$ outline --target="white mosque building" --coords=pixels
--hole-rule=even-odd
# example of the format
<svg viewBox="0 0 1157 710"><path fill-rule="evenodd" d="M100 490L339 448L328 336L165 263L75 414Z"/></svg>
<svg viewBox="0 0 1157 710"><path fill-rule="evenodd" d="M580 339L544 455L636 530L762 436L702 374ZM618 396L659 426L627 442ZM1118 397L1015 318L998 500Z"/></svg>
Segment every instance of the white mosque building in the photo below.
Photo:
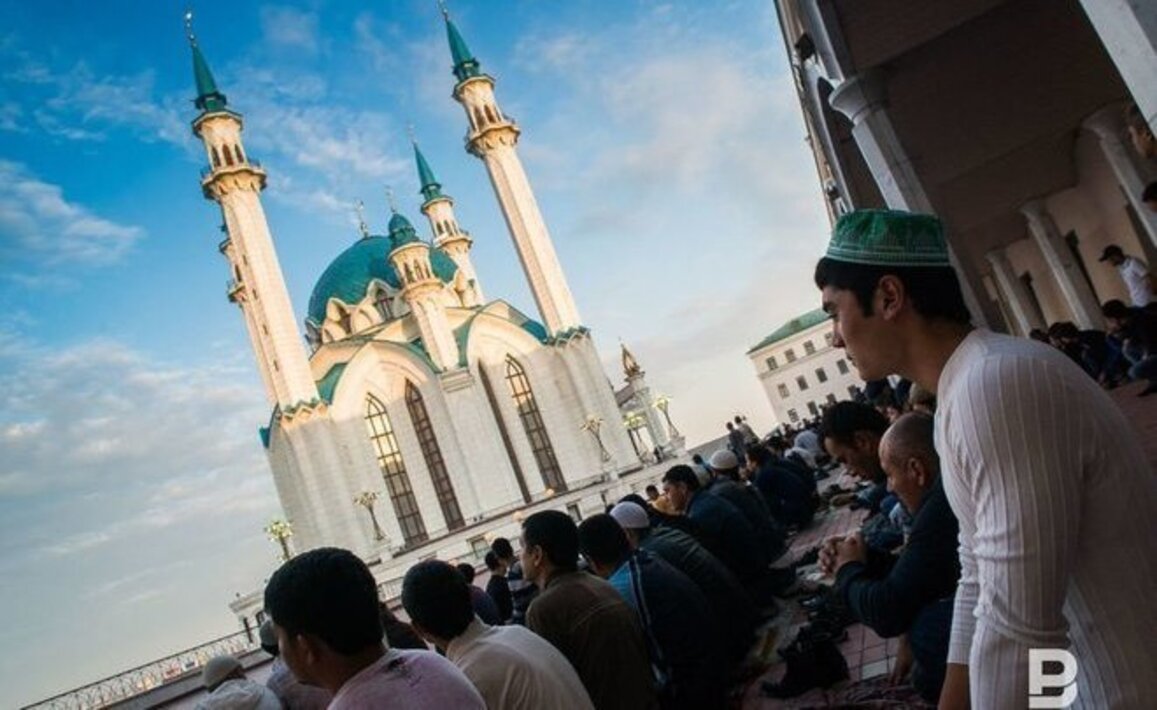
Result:
<svg viewBox="0 0 1157 710"><path fill-rule="evenodd" d="M241 309L272 411L262 436L281 503L292 530L288 549L300 551L324 545L351 548L369 562L387 588L415 561L433 556L450 559L475 557L496 534L517 535L517 520L536 506L566 509L577 517L601 511L607 500L653 482L636 475L656 447L666 456L682 453L682 440L666 415L666 399L653 397L634 358L622 349L627 387L617 397L600 363L590 330L581 318L516 148L521 130L498 106L492 77L483 73L448 14L445 20L457 83L452 91L467 117L466 150L484 163L536 303L538 320L500 299L487 300L471 260L472 238L455 219L454 207L415 142L414 153L430 241L395 206L385 235L372 234L363 222L359 239L338 255L321 274L309 299L304 346L260 199L267 172L249 156L242 142L243 117L230 108L191 34L198 113L192 131L203 141L209 164L200 181L205 196L220 205L227 237L219 246L233 273L227 297ZM255 591L230 605L243 621L259 620L260 594Z"/></svg>

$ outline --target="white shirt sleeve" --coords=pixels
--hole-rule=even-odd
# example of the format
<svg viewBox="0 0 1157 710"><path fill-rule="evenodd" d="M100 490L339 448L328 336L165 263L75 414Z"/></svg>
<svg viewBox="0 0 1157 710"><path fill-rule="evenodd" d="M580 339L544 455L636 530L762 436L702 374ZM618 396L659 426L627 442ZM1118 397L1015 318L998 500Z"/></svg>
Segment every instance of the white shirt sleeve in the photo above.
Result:
<svg viewBox="0 0 1157 710"><path fill-rule="evenodd" d="M1063 610L1077 545L1081 516L1082 442L1089 430L1082 413L1057 401L1057 391L1067 385L1050 364L1022 359L991 357L971 368L964 383L966 395L958 401L949 438L950 454L972 510L957 511L961 522L961 579L957 595L949 662L969 664L973 707L987 708L1023 707L1028 693L1027 664L1028 648L1067 647L1069 633Z"/></svg>

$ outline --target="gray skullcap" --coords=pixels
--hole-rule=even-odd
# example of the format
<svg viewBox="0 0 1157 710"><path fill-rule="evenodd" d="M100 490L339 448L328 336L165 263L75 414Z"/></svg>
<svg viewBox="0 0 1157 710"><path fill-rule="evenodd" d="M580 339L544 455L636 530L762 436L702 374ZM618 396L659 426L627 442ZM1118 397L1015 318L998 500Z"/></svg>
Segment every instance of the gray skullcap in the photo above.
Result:
<svg viewBox="0 0 1157 710"><path fill-rule="evenodd" d="M202 676L204 687L210 691L214 690L231 675L242 670L242 666L236 657L229 655L222 655L210 659L203 668Z"/></svg>
<svg viewBox="0 0 1157 710"><path fill-rule="evenodd" d="M737 456L731 451L727 449L722 449L713 453L710 458L708 463L711 468L718 471L738 468L739 464Z"/></svg>

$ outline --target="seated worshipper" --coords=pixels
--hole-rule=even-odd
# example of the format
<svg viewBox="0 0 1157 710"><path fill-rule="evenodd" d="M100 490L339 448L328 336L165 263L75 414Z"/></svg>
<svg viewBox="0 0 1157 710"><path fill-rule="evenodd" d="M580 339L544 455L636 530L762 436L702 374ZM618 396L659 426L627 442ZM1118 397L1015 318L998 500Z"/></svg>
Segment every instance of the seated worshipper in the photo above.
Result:
<svg viewBox="0 0 1157 710"><path fill-rule="evenodd" d="M934 441L934 418L920 413L908 413L899 418L881 439L881 460L887 473L889 487L899 496L901 503L914 517L907 543L898 556L886 555L867 549L857 535L826 543L821 553L821 569L836 576L836 587L854 618L884 637L902 636L893 677L901 683L911 670L911 682L925 701L936 702L943 682L951 627L953 600L960 571L957 549L958 524L944 493Z"/></svg>
<svg viewBox="0 0 1157 710"><path fill-rule="evenodd" d="M275 694L286 710L325 710L332 699L332 693L319 687L304 685L297 680L279 655L277 638L271 620L266 620L259 629L259 639L261 648L274 658L270 675L266 682L266 687Z"/></svg>
<svg viewBox="0 0 1157 710"><path fill-rule="evenodd" d="M405 649L428 650L428 646L411 626L397 617L385 602L379 602L380 616L386 639L387 646L394 649Z"/></svg>
<svg viewBox="0 0 1157 710"><path fill-rule="evenodd" d="M225 655L212 658L205 665L202 672L202 680L208 695L197 703L196 710L280 710L282 705L279 699L271 690L247 678L239 661L232 655Z"/></svg>
<svg viewBox="0 0 1157 710"><path fill-rule="evenodd" d="M729 569L688 534L678 529L662 525L653 525L645 509L637 503L625 500L612 507L610 515L622 527L632 549L641 549L661 559L683 573L695 583L708 601L710 608L717 612L728 657L734 664L742 661L752 645L754 629L758 619L758 613L752 600Z"/></svg>
<svg viewBox="0 0 1157 710"><path fill-rule="evenodd" d="M662 480L665 493L673 505L694 523L699 534L698 541L728 567L748 590L763 578L768 567L768 560L753 528L744 515L729 502L720 497L707 494L701 489L699 480L688 465L676 465L667 471Z"/></svg>
<svg viewBox="0 0 1157 710"><path fill-rule="evenodd" d="M288 560L273 575L265 588L264 605L274 625L281 657L300 682L325 688L335 694L329 709L395 708L441 710L448 708L485 709L485 702L466 676L449 661L430 651L391 649L384 643L376 582L364 562L346 549L316 548Z"/></svg>
<svg viewBox="0 0 1157 710"><path fill-rule="evenodd" d="M484 560L490 574L485 591L494 601L499 610L499 614L504 624L508 622L513 612L513 602L509 585L506 578L506 565L500 561L495 553L491 550L486 553Z"/></svg>
<svg viewBox="0 0 1157 710"><path fill-rule="evenodd" d="M740 482L739 471L742 462L731 451L724 449L715 452L709 460L711 477L705 489L709 494L721 497L740 510L756 532L769 562L778 558L786 549L784 530L772 517L767 505L755 487Z"/></svg>
<svg viewBox="0 0 1157 710"><path fill-rule="evenodd" d="M510 617L510 623L525 624L526 612L530 604L538 592L538 587L530 580L525 577L521 563L515 556L510 540L498 536L491 544L491 549L505 568L507 584L511 594L512 604L512 611Z"/></svg>
<svg viewBox="0 0 1157 710"><path fill-rule="evenodd" d="M773 518L786 527L803 528L812 522L816 509L816 501L806 486L794 472L768 449L762 446L750 446L747 452L747 469L749 480L761 494Z"/></svg>
<svg viewBox="0 0 1157 710"><path fill-rule="evenodd" d="M1148 380L1148 385L1137 396L1147 396L1157 391L1157 318L1152 309L1130 308L1117 299L1104 303L1102 310L1110 333L1121 342L1123 355L1130 362L1129 377L1134 380Z"/></svg>
<svg viewBox="0 0 1157 710"><path fill-rule="evenodd" d="M482 621L490 625L501 625L503 621L501 614L496 603L485 591L473 584L476 573L474 566L468 563L461 563L456 565L456 569L467 583L475 613L479 616Z"/></svg>
<svg viewBox="0 0 1157 710"><path fill-rule="evenodd" d="M594 573L607 580L638 615L658 682L660 702L662 708L696 710L702 708L723 707L726 703L725 670L716 617L703 595L691 580L661 559L641 550L632 551L624 531L610 515L602 514L588 517L578 527L580 549Z"/></svg>
<svg viewBox="0 0 1157 710"><path fill-rule="evenodd" d="M593 710L591 700L570 662L549 642L522 626L489 626L476 616L468 586L454 568L442 561L428 560L412 566L404 576L402 591L402 602L416 629L465 674L481 694L488 708L500 708L504 710L537 710L546 708L564 710Z"/></svg>
<svg viewBox="0 0 1157 710"><path fill-rule="evenodd" d="M636 615L610 584L593 575L577 570L579 551L578 531L570 516L559 511L547 510L528 516L522 523L521 561L528 580L534 581L541 590L528 609L526 618L527 626L555 646L574 666L597 710L619 709L626 710L657 708L656 689L640 624Z"/></svg>
<svg viewBox="0 0 1157 710"><path fill-rule="evenodd" d="M1051 344L1064 353L1098 382L1108 385L1115 384L1124 373L1120 371L1121 360L1119 356L1113 357L1104 332L1097 330L1079 330L1076 325L1070 322L1058 322L1050 326L1048 333Z"/></svg>

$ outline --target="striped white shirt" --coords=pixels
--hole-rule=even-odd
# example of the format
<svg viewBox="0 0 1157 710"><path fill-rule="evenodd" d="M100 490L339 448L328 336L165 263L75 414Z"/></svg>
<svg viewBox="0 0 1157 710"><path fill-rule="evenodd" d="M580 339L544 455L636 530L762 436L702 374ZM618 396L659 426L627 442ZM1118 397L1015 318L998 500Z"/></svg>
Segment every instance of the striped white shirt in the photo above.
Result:
<svg viewBox="0 0 1157 710"><path fill-rule="evenodd" d="M947 362L937 387L936 443L944 470L944 489L960 524L961 578L957 593L948 662L970 665L972 707L989 710L1027 706L1029 648L1068 648L1078 661L1078 697L1074 707L1109 708L1154 707L1157 702L1157 539L1157 480L1129 422L1096 383L1059 351L1034 341L977 330L968 335Z"/></svg>

